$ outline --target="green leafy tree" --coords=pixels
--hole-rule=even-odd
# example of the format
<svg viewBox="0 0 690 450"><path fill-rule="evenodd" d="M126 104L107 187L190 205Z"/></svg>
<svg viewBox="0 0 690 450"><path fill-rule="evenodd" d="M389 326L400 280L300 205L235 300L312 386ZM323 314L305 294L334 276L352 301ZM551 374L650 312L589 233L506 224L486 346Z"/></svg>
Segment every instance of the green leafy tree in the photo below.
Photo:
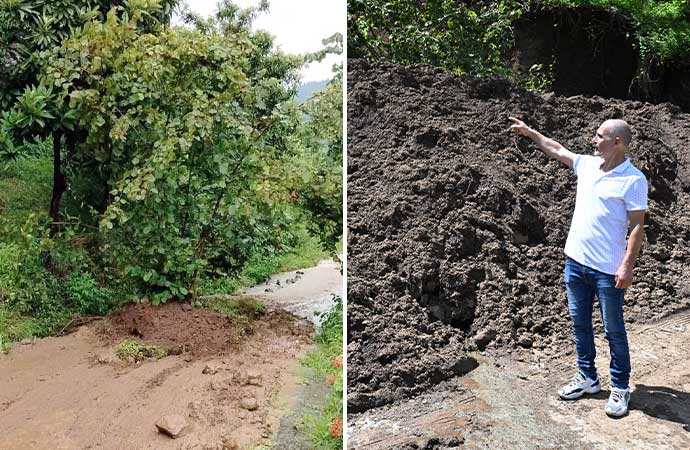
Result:
<svg viewBox="0 0 690 450"><path fill-rule="evenodd" d="M151 32L160 29L161 25L168 22L178 0L155 0L105 1L81 0L77 1L13 0L0 0L0 7L0 72L0 108L7 110L13 107L14 111L4 115L0 124L0 160L11 160L21 155L24 148L14 143L29 139L52 138L54 175L49 214L53 220L53 235L57 230L57 225L60 221L60 203L67 184L64 172L63 153L63 140L68 155L74 154L78 133L74 128L74 116L72 111L54 106L54 89L63 87L55 80L44 80L39 87L37 75L44 72L47 54L84 25L96 20L102 20L108 11L126 18L129 13L127 7L146 8L144 16L136 23L142 30ZM72 80L63 80L65 85Z"/></svg>
<svg viewBox="0 0 690 450"><path fill-rule="evenodd" d="M162 28L151 34L143 24L160 6L155 2L143 2L137 7L130 1L127 9L113 8L103 21L96 19L86 23L60 46L42 54L45 58L38 85L27 89L17 100L17 108L5 115L3 127L11 138L52 133L57 185L64 191L66 182L61 173L63 156L73 179L93 177L80 190L100 224L102 263L119 269L159 300L195 293L199 279L238 271L255 252L277 254L290 248L296 238L292 232L296 219L303 215L294 195L307 182L315 194L339 196L340 190L312 172L326 169L309 167L303 159L294 158L296 148L304 147L299 131L303 129L303 112L293 100L299 78L298 69L307 61L323 57L323 53L295 57L275 50L269 34L250 31L251 20L265 5L245 11L226 1L215 19L203 20L187 16L193 28ZM334 140L343 141L329 128L322 141L311 140L307 147L328 158L328 170L333 169ZM325 123L326 114L315 104L308 107L315 118L310 137L317 123ZM59 219L59 201L50 209L54 225ZM342 126L342 104L337 119ZM65 151L59 149L64 135Z"/></svg>
<svg viewBox="0 0 690 450"><path fill-rule="evenodd" d="M323 242L333 246L342 232L343 224L342 220L343 152L343 65L337 65L334 69L334 76L327 86L304 103L303 108L306 118L300 133L300 141L303 147L299 161L311 170L297 170L293 173L303 174L303 178L298 182L301 186L299 194L295 191L299 204L310 214L310 223L313 223ZM325 46L342 46L342 36L336 35L323 41Z"/></svg>
<svg viewBox="0 0 690 450"><path fill-rule="evenodd" d="M302 108L294 100L301 65L342 49L342 35L328 40L323 51L301 56L287 55L275 49L270 34L251 31L251 22L267 5L242 10L226 0L215 17L205 20L183 12L188 27L173 28L149 26L161 9L160 2L142 0L111 9L104 18L94 16L55 47L42 52L38 83L26 88L15 102L15 108L3 115L0 138L6 153L21 153L20 140L51 136L53 145L54 188L50 211L55 235L60 221L60 198L68 184L100 231L94 238L100 264L128 277L157 300L194 295L201 279L237 273L252 257L277 255L295 246L305 221L319 222L313 228L331 237L341 234L342 69L325 94Z"/></svg>
<svg viewBox="0 0 690 450"><path fill-rule="evenodd" d="M112 7L121 7L119 11L125 12L125 7L129 3L146 5L142 0L131 2L121 0L0 0L0 81L0 108L5 110L12 106L16 98L25 88L37 82L36 76L41 70L43 60L39 53L57 46L75 30L80 28L85 23L97 18L103 19ZM152 12L152 16L142 23L149 31L168 23L175 7L179 0L161 0L158 8Z"/></svg>

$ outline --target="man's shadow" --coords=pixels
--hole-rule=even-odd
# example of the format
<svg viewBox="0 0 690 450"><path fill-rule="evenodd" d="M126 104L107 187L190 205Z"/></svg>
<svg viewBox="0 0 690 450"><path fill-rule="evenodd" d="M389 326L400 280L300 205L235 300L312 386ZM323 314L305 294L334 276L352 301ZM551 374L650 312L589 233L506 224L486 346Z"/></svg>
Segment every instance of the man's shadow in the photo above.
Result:
<svg viewBox="0 0 690 450"><path fill-rule="evenodd" d="M632 393L629 408L632 410L638 410L649 416L678 423L683 425L684 430L690 432L690 393L685 392L662 386L650 386L637 384L635 389Z"/></svg>

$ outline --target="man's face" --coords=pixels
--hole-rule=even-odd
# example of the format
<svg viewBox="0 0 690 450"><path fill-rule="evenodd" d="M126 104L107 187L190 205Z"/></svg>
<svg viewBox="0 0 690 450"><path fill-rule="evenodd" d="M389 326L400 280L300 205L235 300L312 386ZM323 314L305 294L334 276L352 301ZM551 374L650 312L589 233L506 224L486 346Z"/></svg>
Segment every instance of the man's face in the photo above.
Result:
<svg viewBox="0 0 690 450"><path fill-rule="evenodd" d="M602 124L598 129L592 140L592 143L595 147L597 153L606 156L617 150L620 144L620 137L614 137L610 129Z"/></svg>

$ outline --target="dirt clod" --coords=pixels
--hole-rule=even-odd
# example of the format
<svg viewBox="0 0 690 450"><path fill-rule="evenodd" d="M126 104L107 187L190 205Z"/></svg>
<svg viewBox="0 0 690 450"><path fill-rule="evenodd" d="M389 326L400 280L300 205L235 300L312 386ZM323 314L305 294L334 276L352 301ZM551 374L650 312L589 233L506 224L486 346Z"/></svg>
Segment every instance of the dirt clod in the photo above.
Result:
<svg viewBox="0 0 690 450"><path fill-rule="evenodd" d="M107 351L109 352L103 352L99 354L96 358L96 362L99 364L112 364L116 362L117 360L117 356L112 353L112 351Z"/></svg>
<svg viewBox="0 0 690 450"><path fill-rule="evenodd" d="M487 328L477 333L473 339L476 346L482 351L497 335L496 331L490 328Z"/></svg>
<svg viewBox="0 0 690 450"><path fill-rule="evenodd" d="M238 450L239 448L235 439L230 436L225 436L223 437L222 438L222 450Z"/></svg>
<svg viewBox="0 0 690 450"><path fill-rule="evenodd" d="M215 374L220 370L220 366L216 364L207 364L202 371L202 374L214 375Z"/></svg>

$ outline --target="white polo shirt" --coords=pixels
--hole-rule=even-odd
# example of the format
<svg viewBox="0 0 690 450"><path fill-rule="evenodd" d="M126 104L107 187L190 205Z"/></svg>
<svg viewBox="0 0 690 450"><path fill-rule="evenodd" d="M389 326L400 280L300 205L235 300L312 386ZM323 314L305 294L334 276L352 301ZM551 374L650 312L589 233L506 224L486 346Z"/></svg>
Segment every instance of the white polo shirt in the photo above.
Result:
<svg viewBox="0 0 690 450"><path fill-rule="evenodd" d="M585 155L577 155L574 161L574 171L578 178L575 210L565 248L566 255L583 265L611 275L616 273L625 255L627 231L627 211L646 210L648 206L647 193L648 188L645 176L627 160L608 172L601 171L600 167L604 160L600 157Z"/></svg>

